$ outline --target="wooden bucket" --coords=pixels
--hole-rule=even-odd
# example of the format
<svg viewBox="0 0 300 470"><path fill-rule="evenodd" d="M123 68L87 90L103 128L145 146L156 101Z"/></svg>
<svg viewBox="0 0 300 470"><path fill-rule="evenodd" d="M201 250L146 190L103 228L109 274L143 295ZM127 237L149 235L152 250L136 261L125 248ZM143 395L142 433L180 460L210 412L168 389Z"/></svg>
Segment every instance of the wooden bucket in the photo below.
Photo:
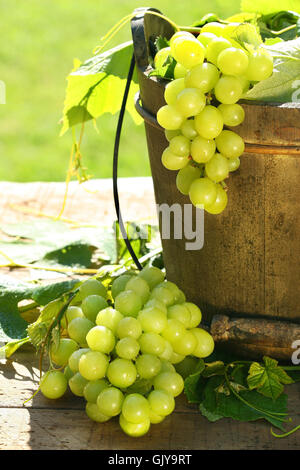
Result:
<svg viewBox="0 0 300 470"><path fill-rule="evenodd" d="M228 344L233 350L253 356L268 354L278 358L290 359L293 352L292 342L300 339L300 174L300 103L275 104L243 101L242 105L245 110L245 122L233 129L244 138L246 145L245 153L242 157L240 169L232 174L228 180L229 198L227 209L220 215L205 214L204 229L204 247L198 251L186 251L185 246L186 240L162 240L164 261L168 278L180 286L189 300L198 304L203 311L204 321L211 324L211 330L217 342ZM161 154L168 144L163 130L158 124L155 117L158 110L165 103L163 95L166 81L150 76L149 56L153 54L154 39L160 35L170 38L174 32L170 24L160 17L148 14L144 16L146 9L140 9L132 22L132 31L141 97L136 107L144 119L156 200L157 204L189 204L189 198L180 194L175 185L176 172L165 169L161 163Z"/></svg>

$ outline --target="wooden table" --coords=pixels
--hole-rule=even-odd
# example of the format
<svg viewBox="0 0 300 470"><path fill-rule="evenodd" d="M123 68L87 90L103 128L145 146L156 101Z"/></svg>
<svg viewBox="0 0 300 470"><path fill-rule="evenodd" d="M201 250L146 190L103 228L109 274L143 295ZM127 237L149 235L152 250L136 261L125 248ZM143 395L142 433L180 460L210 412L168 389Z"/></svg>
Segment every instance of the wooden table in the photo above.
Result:
<svg viewBox="0 0 300 470"><path fill-rule="evenodd" d="M226 449L300 449L300 432L296 433L284 439L276 439L270 435L270 425L264 422L241 423L226 419L211 424L197 410L196 406L187 404L184 394L177 398L175 412L158 425L152 425L149 433L144 437L137 439L126 436L120 429L116 418L104 424L93 423L85 414L83 400L68 393L62 398L54 402L46 399L39 393L30 401L23 406L24 401L32 396L38 385L38 358L30 348L17 353L10 360L0 360L0 449L128 449L132 450L153 449L157 450ZM62 203L65 185L54 183L42 183L24 184L0 183L1 198L0 203L0 221L6 223L31 219L34 215L12 210L11 204L15 204L56 216ZM101 217L102 222L109 223L114 219L111 184L110 180L99 180L88 183L88 191L100 190L96 193L89 192L75 184L71 184L68 202L64 216L85 222L95 221ZM120 195L125 219L132 220L147 216L153 220L156 216L151 179L146 178L140 179L123 179L120 184ZM289 410L295 426L300 422L300 386L295 384L289 387ZM30 274L27 270L14 270L9 274L26 279Z"/></svg>

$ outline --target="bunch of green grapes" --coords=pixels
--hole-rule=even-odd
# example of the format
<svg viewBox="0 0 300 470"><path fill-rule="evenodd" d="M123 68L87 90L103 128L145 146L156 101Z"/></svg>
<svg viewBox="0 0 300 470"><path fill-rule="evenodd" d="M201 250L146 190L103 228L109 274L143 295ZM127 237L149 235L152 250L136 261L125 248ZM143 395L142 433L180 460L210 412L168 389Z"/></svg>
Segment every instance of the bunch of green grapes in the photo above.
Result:
<svg viewBox="0 0 300 470"><path fill-rule="evenodd" d="M60 366L61 370L53 367L43 375L40 385L41 392L48 398L55 399L60 397L67 391L67 385L74 394L86 398L86 413L94 421L103 423L118 415L121 429L130 436L138 437L148 432L150 425L164 420L175 408L175 397L182 393L184 386L183 373L190 363L191 357L202 358L209 356L214 348L213 338L207 331L199 327L202 317L200 309L194 304L186 301L184 293L173 283L165 280L162 270L152 266L147 266L137 274L123 274L112 282L110 298L114 299L114 306L107 301L108 294L102 283L94 279L89 279L80 286L79 291L61 322L62 332L59 344L53 344L50 350L51 363ZM175 371L178 365L180 373Z"/></svg>
<svg viewBox="0 0 300 470"><path fill-rule="evenodd" d="M183 195L188 195L193 205L204 209L210 214L220 214L227 206L227 196L225 179L240 166L240 157L244 151L244 141L236 132L225 128L237 126L244 121L244 109L237 103L253 82L259 82L269 77L273 70L273 59L265 49L261 48L249 52L229 37L234 25L225 25L218 23L209 23L203 26L197 38L192 34L184 31L175 33L170 40L170 47L162 49L156 54L155 63L165 56L171 55L177 62L174 71L174 79L166 85L164 96L166 104L160 108L157 114L158 123L165 129L165 134L169 144L162 154L162 163L167 169L178 171L176 181L177 188ZM215 105L210 104L213 98Z"/></svg>

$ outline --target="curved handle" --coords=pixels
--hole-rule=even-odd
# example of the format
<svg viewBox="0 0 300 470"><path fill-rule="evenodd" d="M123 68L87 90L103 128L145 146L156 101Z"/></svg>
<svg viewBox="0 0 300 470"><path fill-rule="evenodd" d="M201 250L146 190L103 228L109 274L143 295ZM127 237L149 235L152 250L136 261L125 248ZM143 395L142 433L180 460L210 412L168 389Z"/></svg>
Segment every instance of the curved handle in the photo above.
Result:
<svg viewBox="0 0 300 470"><path fill-rule="evenodd" d="M160 16L148 14L152 11L162 14L160 11L154 8L139 8L135 10L136 16L131 21L131 26L134 50L135 57L137 66L140 68L146 68L149 64L149 58L153 52L155 54L154 45L155 39L159 36L170 38L174 33L174 29L170 24Z"/></svg>

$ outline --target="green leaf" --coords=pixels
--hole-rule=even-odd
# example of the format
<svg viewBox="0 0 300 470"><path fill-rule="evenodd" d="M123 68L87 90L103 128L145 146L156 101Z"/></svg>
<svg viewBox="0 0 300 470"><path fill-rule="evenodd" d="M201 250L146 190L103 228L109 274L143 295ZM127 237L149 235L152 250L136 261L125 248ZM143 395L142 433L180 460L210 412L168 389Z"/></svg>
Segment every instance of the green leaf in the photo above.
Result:
<svg viewBox="0 0 300 470"><path fill-rule="evenodd" d="M277 12L284 10L289 10L300 13L300 6L298 0L271 0L273 1L267 0L241 0L241 11L258 13L267 14Z"/></svg>
<svg viewBox="0 0 300 470"><path fill-rule="evenodd" d="M165 37L159 36L158 36L155 41L156 52L167 47L169 47L170 43Z"/></svg>
<svg viewBox="0 0 300 470"><path fill-rule="evenodd" d="M282 393L284 389L283 384L289 384L294 382L282 368L278 366L278 361L264 356L264 365L260 365L260 364L256 362L252 363L249 370L249 374L247 378L248 385L250 390L257 389L258 392L265 396L273 399L274 400L279 397Z"/></svg>
<svg viewBox="0 0 300 470"><path fill-rule="evenodd" d="M104 227L84 227L72 228L64 222L52 220L38 220L36 221L24 222L20 224L11 224L1 225L0 228L7 236L16 237L10 241L4 241L0 242L0 250L10 257L16 264L26 264L36 262L42 260L45 266L49 265L70 266L83 268L90 267L92 254L97 248L100 256L103 254L105 260L114 262L117 256L114 232L112 228ZM0 263L3 264L7 263L7 259L0 254Z"/></svg>
<svg viewBox="0 0 300 470"><path fill-rule="evenodd" d="M40 347L44 340L47 333L49 327L53 321L57 316L66 303L66 299L62 298L56 299L49 303L43 308L41 313L37 320L33 324L28 325L27 332L31 342L37 349Z"/></svg>
<svg viewBox="0 0 300 470"><path fill-rule="evenodd" d="M30 342L30 338L28 336L24 338L11 341L0 348L0 359L8 358L17 350L22 346L27 343Z"/></svg>
<svg viewBox="0 0 300 470"><path fill-rule="evenodd" d="M91 119L95 119L105 113L116 114L120 109L133 50L132 42L127 42L105 52L101 54L98 54L87 60L76 69L69 74L63 113L63 126L61 130L61 136L72 126ZM127 109L136 123L141 123L142 120L135 110L134 103L134 95L138 91L137 78L135 73L131 85L127 103Z"/></svg>
<svg viewBox="0 0 300 470"><path fill-rule="evenodd" d="M251 46L256 47L262 44L262 39L259 33L258 29L255 25L248 23L243 23L236 27L236 28L233 32L231 37L241 45L247 49Z"/></svg>
<svg viewBox="0 0 300 470"><path fill-rule="evenodd" d="M196 371L185 379L184 384L184 392L187 398L190 403L201 403L201 393L205 384L205 380L200 376L205 368L205 364L203 360L200 360L197 366Z"/></svg>
<svg viewBox="0 0 300 470"><path fill-rule="evenodd" d="M207 378L211 377L215 375L220 375L224 376L225 366L223 362L221 361L216 361L205 365L206 366L202 373L202 376Z"/></svg>
<svg viewBox="0 0 300 470"><path fill-rule="evenodd" d="M255 410L254 408L248 406L232 394L227 395L223 393L219 393L215 392L223 385L224 378L220 376L216 376L209 378L203 392L203 400L201 400L200 412L204 411L204 415L208 417L210 413L213 418L220 419L221 417L230 418L241 421L252 421L260 419L265 419L278 428L283 429L283 425L281 421L275 417L271 417L264 412ZM286 413L287 407L287 397L284 393L274 402L273 400L258 393L254 390L250 391L241 391L240 396L247 401L254 407L263 409L267 412Z"/></svg>
<svg viewBox="0 0 300 470"><path fill-rule="evenodd" d="M299 90L300 70L300 38L289 41L281 42L272 46L266 46L266 48L271 54L273 56L274 64L273 74L268 78L258 83L244 95L244 99L257 100L262 100L268 102L290 102L298 100L300 94Z"/></svg>
<svg viewBox="0 0 300 470"><path fill-rule="evenodd" d="M70 280L53 284L49 286L38 286L18 281L7 276L0 276L0 341L6 341L24 338L26 335L26 329L28 324L21 316L18 308L18 304L21 300L28 299L32 299L40 305L46 305L47 303L73 288L78 282L78 280Z"/></svg>

